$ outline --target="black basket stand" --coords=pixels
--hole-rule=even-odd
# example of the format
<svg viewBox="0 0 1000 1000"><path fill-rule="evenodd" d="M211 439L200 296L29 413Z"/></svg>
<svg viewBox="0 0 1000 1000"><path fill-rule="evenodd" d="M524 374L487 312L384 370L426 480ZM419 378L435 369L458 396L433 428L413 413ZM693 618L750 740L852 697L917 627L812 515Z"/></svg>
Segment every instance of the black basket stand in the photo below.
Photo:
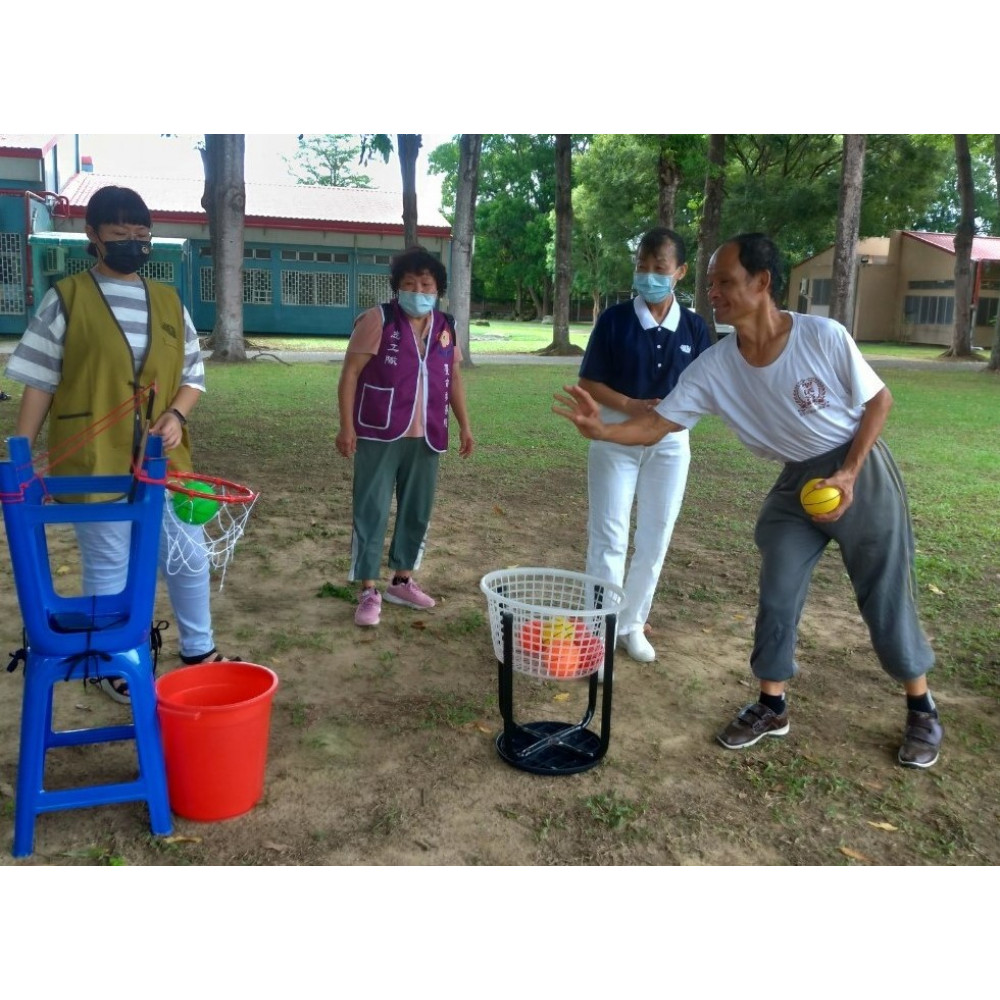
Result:
<svg viewBox="0 0 1000 1000"><path fill-rule="evenodd" d="M582 772L595 766L603 759L609 746L613 676L613 664L617 617L613 612L606 615L604 672L603 683L599 683L597 670L589 676L588 704L583 716L578 724L555 721L543 721L521 724L515 721L513 698L513 613L505 610L502 614L502 628L504 659L498 662L499 704L504 726L495 741L498 754L507 763L522 770L541 775L566 775ZM600 735L587 728L596 713L598 688L602 688Z"/></svg>

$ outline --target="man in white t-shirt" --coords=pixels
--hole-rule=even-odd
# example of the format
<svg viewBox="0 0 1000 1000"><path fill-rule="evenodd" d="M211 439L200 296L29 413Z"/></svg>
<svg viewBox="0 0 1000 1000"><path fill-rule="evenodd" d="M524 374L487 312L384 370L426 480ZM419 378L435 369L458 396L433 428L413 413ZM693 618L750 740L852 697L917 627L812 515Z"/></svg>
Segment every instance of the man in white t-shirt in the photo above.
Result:
<svg viewBox="0 0 1000 1000"><path fill-rule="evenodd" d="M916 608L913 534L902 477L880 435L892 404L891 393L865 361L845 328L831 320L782 311L777 305L781 289L780 255L774 244L763 234L744 234L718 248L709 265L709 298L718 322L734 325L737 333L720 341L684 370L675 389L655 409L613 426L602 423L595 400L577 386L565 386L568 396L558 396L554 412L572 421L586 438L649 445L669 433L692 427L703 414L718 414L753 453L784 465L759 514L754 535L761 557L759 600L751 668L760 685L759 702L746 706L716 738L725 747L733 750L752 746L765 736L782 737L790 730L784 688L798 670L794 657L799 621L813 569L831 539L837 541L875 651L884 670L904 686L908 713L898 760L905 767L929 768L937 761L944 732L925 677L935 658L921 626ZM802 485L815 478L841 492L841 503L830 513L809 516L798 501Z"/></svg>

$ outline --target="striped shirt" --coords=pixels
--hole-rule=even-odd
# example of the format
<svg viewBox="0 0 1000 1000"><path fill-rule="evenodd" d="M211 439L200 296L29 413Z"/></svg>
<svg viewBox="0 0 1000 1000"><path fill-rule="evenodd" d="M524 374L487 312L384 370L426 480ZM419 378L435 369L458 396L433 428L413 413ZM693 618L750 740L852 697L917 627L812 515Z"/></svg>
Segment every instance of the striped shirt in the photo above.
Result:
<svg viewBox="0 0 1000 1000"><path fill-rule="evenodd" d="M67 322L60 298L54 289L49 289L10 358L6 371L6 377L53 395L60 384ZM115 279L91 270L101 290L125 336L132 352L135 374L139 373L148 343L148 312L143 282ZM185 335L185 352L181 384L205 392L205 372L197 333L185 306L184 311Z"/></svg>

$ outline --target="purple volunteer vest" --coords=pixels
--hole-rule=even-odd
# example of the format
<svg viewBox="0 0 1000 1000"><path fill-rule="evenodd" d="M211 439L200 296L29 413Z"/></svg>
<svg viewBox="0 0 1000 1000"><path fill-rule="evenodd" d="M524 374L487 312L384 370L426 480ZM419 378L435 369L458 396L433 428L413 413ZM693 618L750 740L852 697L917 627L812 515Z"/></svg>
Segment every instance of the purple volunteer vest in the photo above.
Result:
<svg viewBox="0 0 1000 1000"><path fill-rule="evenodd" d="M359 377L354 408L354 428L359 438L390 442L404 436L414 417L417 399L418 380L425 375L423 407L424 438L435 452L445 452L448 446L448 413L452 368L454 360L454 332L446 315L435 309L432 313L431 329L427 338L425 356L421 357L409 320L396 301L382 304L383 329L379 350L363 369Z"/></svg>

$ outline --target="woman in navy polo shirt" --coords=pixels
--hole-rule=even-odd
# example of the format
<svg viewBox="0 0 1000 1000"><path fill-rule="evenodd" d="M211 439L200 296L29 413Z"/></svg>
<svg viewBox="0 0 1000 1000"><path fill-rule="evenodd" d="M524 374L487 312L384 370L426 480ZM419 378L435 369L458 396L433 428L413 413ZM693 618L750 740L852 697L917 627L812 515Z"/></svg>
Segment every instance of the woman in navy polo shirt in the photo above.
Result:
<svg viewBox="0 0 1000 1000"><path fill-rule="evenodd" d="M592 440L588 460L588 491L589 499L587 573L624 587L628 603L618 621L618 639L632 659L647 663L657 656L643 631L686 486L690 457L688 432L668 435L653 446L627 446ZM613 306L602 312L591 335L579 373L579 383L600 405L604 422L620 422L655 407L674 387L681 372L712 344L707 325L697 314L679 305L673 292L686 273L686 251L682 239L672 230L660 227L646 232L639 244L633 286L637 294L633 300ZM626 574L626 562L633 502L636 506L634 554Z"/></svg>

